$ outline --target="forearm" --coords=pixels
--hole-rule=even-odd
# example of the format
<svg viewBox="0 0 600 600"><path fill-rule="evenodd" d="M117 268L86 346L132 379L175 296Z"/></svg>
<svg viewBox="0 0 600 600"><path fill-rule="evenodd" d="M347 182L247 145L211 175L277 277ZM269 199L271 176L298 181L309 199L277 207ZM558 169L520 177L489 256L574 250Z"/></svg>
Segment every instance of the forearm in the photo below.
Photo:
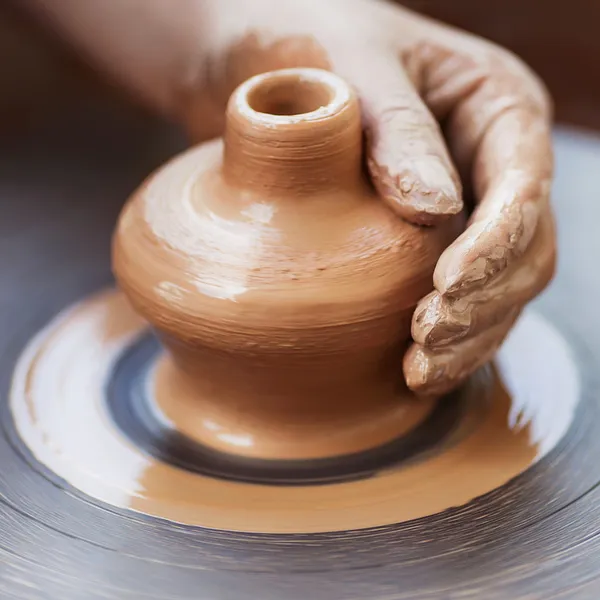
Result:
<svg viewBox="0 0 600 600"><path fill-rule="evenodd" d="M204 77L207 36L204 29L209 18L207 2L203 0L179 0L175 3L171 0L20 0L19 4L31 14L53 30L88 62L122 84L154 109L171 116L176 115L189 91L198 87L198 79Z"/></svg>

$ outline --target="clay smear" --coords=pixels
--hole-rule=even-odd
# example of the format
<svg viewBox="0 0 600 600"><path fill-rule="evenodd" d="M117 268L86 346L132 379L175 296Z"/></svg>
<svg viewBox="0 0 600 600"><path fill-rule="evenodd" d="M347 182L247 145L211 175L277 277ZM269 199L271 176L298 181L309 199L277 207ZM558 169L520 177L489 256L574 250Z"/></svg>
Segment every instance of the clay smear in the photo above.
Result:
<svg viewBox="0 0 600 600"><path fill-rule="evenodd" d="M64 313L39 334L24 352L16 368L9 402L18 432L36 459L76 488L95 499L121 507L183 523L214 528L256 532L303 532L334 531L384 525L422 517L462 504L507 482L550 451L568 430L579 395L578 373L564 341L544 319L528 312L516 326L499 357L500 379L496 379L493 405L474 429L445 452L431 455L428 460L379 474L369 480L321 486L291 487L235 483L204 477L152 460L128 442L112 424L104 407L104 388L116 358L147 329L120 292L107 292L92 298Z"/></svg>

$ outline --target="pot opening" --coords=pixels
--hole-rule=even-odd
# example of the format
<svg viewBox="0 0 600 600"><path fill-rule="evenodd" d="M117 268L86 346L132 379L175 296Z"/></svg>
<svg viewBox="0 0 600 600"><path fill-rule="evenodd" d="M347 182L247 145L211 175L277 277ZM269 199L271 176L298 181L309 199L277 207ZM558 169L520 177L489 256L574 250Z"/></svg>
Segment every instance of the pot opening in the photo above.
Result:
<svg viewBox="0 0 600 600"><path fill-rule="evenodd" d="M290 116L311 113L329 104L333 100L334 92L326 83L319 81L311 81L295 75L262 80L256 87L248 91L247 102L251 109L259 113L282 116Z"/></svg>

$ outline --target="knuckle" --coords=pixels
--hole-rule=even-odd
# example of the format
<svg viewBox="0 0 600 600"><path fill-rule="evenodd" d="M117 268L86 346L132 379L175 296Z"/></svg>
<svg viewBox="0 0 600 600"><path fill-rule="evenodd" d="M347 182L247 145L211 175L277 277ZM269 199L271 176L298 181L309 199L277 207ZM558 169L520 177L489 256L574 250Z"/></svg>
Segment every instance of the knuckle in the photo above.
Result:
<svg viewBox="0 0 600 600"><path fill-rule="evenodd" d="M376 116L381 125L392 125L396 122L401 121L408 126L412 125L419 126L433 126L434 122L433 118L420 99L413 92L398 90L386 97L386 103L376 109Z"/></svg>
<svg viewBox="0 0 600 600"><path fill-rule="evenodd" d="M537 111L547 115L552 114L552 101L548 90L542 79L519 57L507 49L492 43L488 43L488 48L485 59L490 73L496 80L503 82L515 94L521 96L521 101L526 100L529 105Z"/></svg>

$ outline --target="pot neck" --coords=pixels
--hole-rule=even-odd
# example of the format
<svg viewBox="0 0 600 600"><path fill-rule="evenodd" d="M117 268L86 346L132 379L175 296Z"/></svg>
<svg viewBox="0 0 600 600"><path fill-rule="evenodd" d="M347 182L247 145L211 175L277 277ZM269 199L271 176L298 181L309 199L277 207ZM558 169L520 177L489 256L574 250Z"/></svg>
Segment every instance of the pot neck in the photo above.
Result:
<svg viewBox="0 0 600 600"><path fill-rule="evenodd" d="M224 141L223 174L228 183L267 196L307 196L355 186L361 177L361 125L359 105L354 93L344 81L332 73L316 69L287 69L256 76L240 86L233 94L228 105Z"/></svg>

